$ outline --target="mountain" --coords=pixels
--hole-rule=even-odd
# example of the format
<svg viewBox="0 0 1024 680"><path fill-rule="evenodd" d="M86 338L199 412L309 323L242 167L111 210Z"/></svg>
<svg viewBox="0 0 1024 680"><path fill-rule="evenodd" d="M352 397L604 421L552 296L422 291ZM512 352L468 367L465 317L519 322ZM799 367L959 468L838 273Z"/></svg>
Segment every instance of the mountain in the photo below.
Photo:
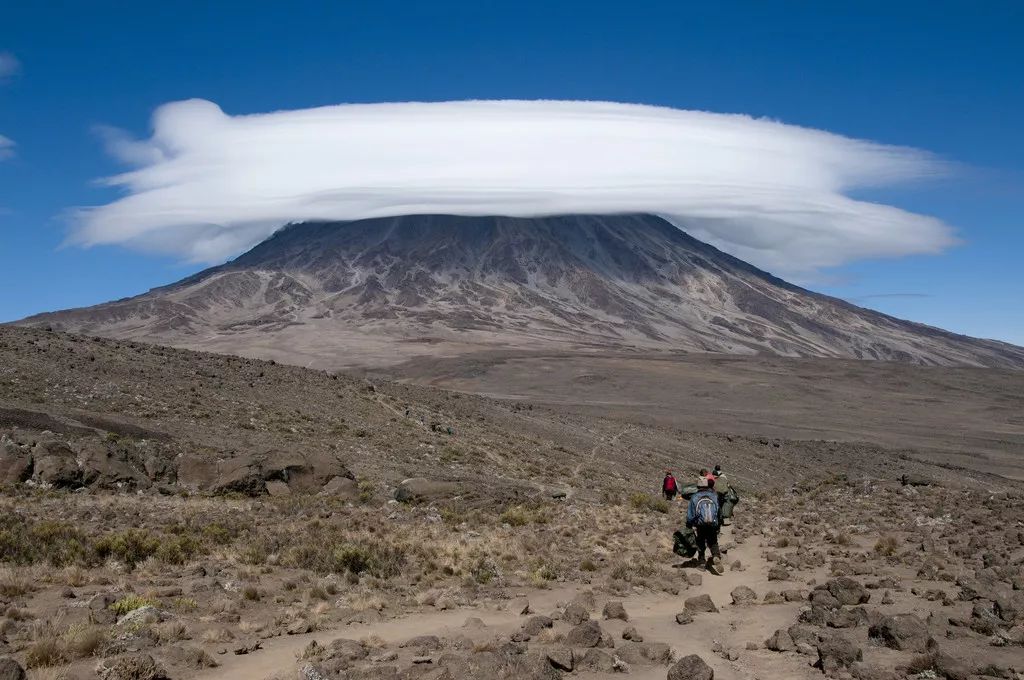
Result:
<svg viewBox="0 0 1024 680"><path fill-rule="evenodd" d="M693 238L659 217L640 215L569 215L533 218L415 215L344 222L290 224L235 260L141 295L101 305L29 317L20 324L266 358L321 368L392 364L423 354L453 356L483 349L603 351L662 350L890 360L932 365L965 365L1024 368L1024 348L994 341L976 339L895 318L794 286Z"/></svg>

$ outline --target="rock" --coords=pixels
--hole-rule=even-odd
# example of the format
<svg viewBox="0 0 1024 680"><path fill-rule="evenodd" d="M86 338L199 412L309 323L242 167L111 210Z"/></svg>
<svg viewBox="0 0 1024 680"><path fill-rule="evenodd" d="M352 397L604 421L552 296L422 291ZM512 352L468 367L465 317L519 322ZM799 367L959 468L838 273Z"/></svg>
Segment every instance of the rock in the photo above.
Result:
<svg viewBox="0 0 1024 680"><path fill-rule="evenodd" d="M40 482L47 483L59 488L77 488L84 484L84 475L77 462L75 454L67 444L58 440L48 440L37 443L32 449L33 475Z"/></svg>
<svg viewBox="0 0 1024 680"><path fill-rule="evenodd" d="M616 649L616 657L631 665L645 665L665 663L671 659L671 648L665 643L649 643L629 642Z"/></svg>
<svg viewBox="0 0 1024 680"><path fill-rule="evenodd" d="M688 585L696 587L702 585L702 574L695 572L686 572L685 577Z"/></svg>
<svg viewBox="0 0 1024 680"><path fill-rule="evenodd" d="M603 636L603 632L599 624L596 621L590 620L576 626L568 632L565 639L566 643L573 646L589 648L596 647L601 643Z"/></svg>
<svg viewBox="0 0 1024 680"><path fill-rule="evenodd" d="M742 605L751 604L757 601L757 596L755 591L748 587L742 585L733 589L730 595L734 605Z"/></svg>
<svg viewBox="0 0 1024 680"><path fill-rule="evenodd" d="M486 625L483 620L477 617L468 617L464 622L462 626L463 629L478 631L485 629Z"/></svg>
<svg viewBox="0 0 1024 680"><path fill-rule="evenodd" d="M265 483L267 494L273 497L282 497L291 495L291 490L287 483L279 480L273 480Z"/></svg>
<svg viewBox="0 0 1024 680"><path fill-rule="evenodd" d="M170 680L165 670L157 664L153 657L147 654L138 654L118 657L101 661L95 671L102 680Z"/></svg>
<svg viewBox="0 0 1024 680"><path fill-rule="evenodd" d="M827 590L821 589L815 589L810 595L810 602L814 605L833 609L842 606L838 599Z"/></svg>
<svg viewBox="0 0 1024 680"><path fill-rule="evenodd" d="M766 648L773 651L782 652L794 651L796 647L795 643L792 638L786 630L779 629L764 643Z"/></svg>
<svg viewBox="0 0 1024 680"><path fill-rule="evenodd" d="M574 659L576 669L605 673L609 673L613 672L615 664L615 660L613 656L607 652L600 649L592 648L586 650L580 658Z"/></svg>
<svg viewBox="0 0 1024 680"><path fill-rule="evenodd" d="M628 615L622 602L618 601L610 601L605 604L602 612L603 618L607 620L612 619L616 619L624 621L628 621Z"/></svg>
<svg viewBox="0 0 1024 680"><path fill-rule="evenodd" d="M839 635L832 635L819 641L817 647L818 659L815 666L826 673L832 673L841 669L848 668L855 662L863 660L863 652L855 643Z"/></svg>
<svg viewBox="0 0 1024 680"><path fill-rule="evenodd" d="M286 629L286 635L300 635L309 633L313 630L313 626L309 621L300 618L288 625Z"/></svg>
<svg viewBox="0 0 1024 680"><path fill-rule="evenodd" d="M762 600L763 604L780 604L785 602L784 597L779 593L775 591L768 591Z"/></svg>
<svg viewBox="0 0 1024 680"><path fill-rule="evenodd" d="M20 447L12 441L5 439L0 442L0 485L12 485L27 481L32 476L32 457L28 451Z"/></svg>
<svg viewBox="0 0 1024 680"><path fill-rule="evenodd" d="M169 612L161 610L151 605L147 605L128 612L117 621L117 626L128 627L140 627L143 625L160 622L170 619L172 616Z"/></svg>
<svg viewBox="0 0 1024 680"><path fill-rule="evenodd" d="M700 656L696 655L689 655L681 659L670 668L667 675L667 680L713 680L714 676L714 672L712 668L706 664Z"/></svg>
<svg viewBox="0 0 1024 680"><path fill-rule="evenodd" d="M694 616L689 610L685 610L675 615L675 620L677 624L684 625L692 623L694 620Z"/></svg>
<svg viewBox="0 0 1024 680"><path fill-rule="evenodd" d="M780 566L775 566L770 569L768 573L768 581L786 581L790 579L790 576L788 570Z"/></svg>
<svg viewBox="0 0 1024 680"><path fill-rule="evenodd" d="M870 593L860 582L848 577L840 577L829 581L821 587L826 590L843 605L855 605L867 603L870 599Z"/></svg>
<svg viewBox="0 0 1024 680"><path fill-rule="evenodd" d="M637 642L642 642L643 638L637 629L633 626L629 626L624 630L621 637L625 640Z"/></svg>
<svg viewBox="0 0 1024 680"><path fill-rule="evenodd" d="M590 619L590 613L579 603L573 602L568 605L563 612L561 620L570 625L579 625Z"/></svg>
<svg viewBox="0 0 1024 680"><path fill-rule="evenodd" d="M363 642L351 639L339 638L331 641L327 648L327 657L334 659L341 659L347 661L355 661L363 659L367 657L369 653Z"/></svg>
<svg viewBox="0 0 1024 680"><path fill-rule="evenodd" d="M508 610L514 614L524 616L530 614L532 610L529 601L525 598L517 598L512 600L509 604Z"/></svg>
<svg viewBox="0 0 1024 680"><path fill-rule="evenodd" d="M26 680L26 674L24 670L18 662L11 658L0 658L0 680Z"/></svg>
<svg viewBox="0 0 1024 680"><path fill-rule="evenodd" d="M829 627L836 628L854 628L867 622L867 614L861 606L849 609L842 608L835 610L826 622Z"/></svg>
<svg viewBox="0 0 1024 680"><path fill-rule="evenodd" d="M970 680L972 673L972 669L968 668L966 664L960 660L946 653L936 650L930 656L932 666L937 673L948 680Z"/></svg>
<svg viewBox="0 0 1024 680"><path fill-rule="evenodd" d="M344 500L356 500L359 496L359 489L356 480L341 476L337 476L332 478L325 484L320 492L321 495L334 497Z"/></svg>
<svg viewBox="0 0 1024 680"><path fill-rule="evenodd" d="M549 663L556 669L567 672L572 672L575 666L574 659L574 655L571 649L564 647L555 647L547 651L546 657Z"/></svg>
<svg viewBox="0 0 1024 680"><path fill-rule="evenodd" d="M401 644L400 647L413 649L423 651L434 651L440 649L442 645L439 637L435 635L421 635L410 639Z"/></svg>
<svg viewBox="0 0 1024 680"><path fill-rule="evenodd" d="M908 613L885 617L878 623L869 628L869 637L880 641L884 646L901 651L924 652L927 648L929 636L926 624L915 615Z"/></svg>
<svg viewBox="0 0 1024 680"><path fill-rule="evenodd" d="M802 601L807 598L803 591L792 589L787 589L782 592L781 595L786 602L797 602Z"/></svg>
<svg viewBox="0 0 1024 680"><path fill-rule="evenodd" d="M553 621L550 617L544 616L533 616L524 623L522 627L523 632L524 632L531 636L539 635L544 629L551 628L553 625Z"/></svg>
<svg viewBox="0 0 1024 680"><path fill-rule="evenodd" d="M311 664L305 664L299 671L299 676L300 680L328 680L328 675L322 670Z"/></svg>
<svg viewBox="0 0 1024 680"><path fill-rule="evenodd" d="M719 611L708 594L697 595L686 599L684 605L687 610L693 612L699 612L716 613Z"/></svg>
<svg viewBox="0 0 1024 680"><path fill-rule="evenodd" d="M426 503L446 499L458 495L460 488L457 483L423 478L411 478L401 482L395 492L395 500L404 503Z"/></svg>

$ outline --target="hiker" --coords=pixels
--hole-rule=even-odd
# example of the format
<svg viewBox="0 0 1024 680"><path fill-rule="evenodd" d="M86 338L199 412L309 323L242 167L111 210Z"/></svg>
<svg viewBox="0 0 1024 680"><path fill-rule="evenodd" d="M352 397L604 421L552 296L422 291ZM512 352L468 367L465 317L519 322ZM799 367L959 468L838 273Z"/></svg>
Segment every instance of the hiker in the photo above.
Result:
<svg viewBox="0 0 1024 680"><path fill-rule="evenodd" d="M670 470L666 472L663 482L662 491L666 500L669 501L673 501L677 493L678 489L676 481Z"/></svg>
<svg viewBox="0 0 1024 680"><path fill-rule="evenodd" d="M720 517L718 497L714 489L715 481L702 474L697 481L698 493L691 497L687 512L686 526L694 529L698 550L698 562L706 564L708 570L717 575L722 573L720 564L721 558L718 542L718 538L720 527ZM710 548L711 558L705 562L705 551Z"/></svg>
<svg viewBox="0 0 1024 680"><path fill-rule="evenodd" d="M723 505L730 488L728 479L722 469L721 465L716 464L712 473L714 477L715 483L714 487L718 497L720 509Z"/></svg>

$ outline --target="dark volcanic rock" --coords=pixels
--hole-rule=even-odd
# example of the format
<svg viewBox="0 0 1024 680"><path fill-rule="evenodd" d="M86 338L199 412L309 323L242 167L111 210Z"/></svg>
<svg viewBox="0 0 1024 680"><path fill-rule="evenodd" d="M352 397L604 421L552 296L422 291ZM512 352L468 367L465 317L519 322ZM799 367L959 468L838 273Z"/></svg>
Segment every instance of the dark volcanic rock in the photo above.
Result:
<svg viewBox="0 0 1024 680"><path fill-rule="evenodd" d="M714 680L714 671L700 656L694 655L689 655L681 659L668 670L667 680Z"/></svg>
<svg viewBox="0 0 1024 680"><path fill-rule="evenodd" d="M928 644L929 636L927 627L923 621L915 615L908 613L885 617L878 623L869 627L869 636L878 640L887 647L898 650L918 652L924 652Z"/></svg>

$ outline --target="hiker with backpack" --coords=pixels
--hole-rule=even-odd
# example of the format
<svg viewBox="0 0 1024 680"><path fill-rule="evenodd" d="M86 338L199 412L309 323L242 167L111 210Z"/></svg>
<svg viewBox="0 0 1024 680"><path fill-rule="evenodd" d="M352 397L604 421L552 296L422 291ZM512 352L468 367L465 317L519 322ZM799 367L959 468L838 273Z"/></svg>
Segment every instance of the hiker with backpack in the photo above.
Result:
<svg viewBox="0 0 1024 680"><path fill-rule="evenodd" d="M670 470L666 472L663 482L662 491L664 496L667 501L673 501L677 493L678 489L676 481Z"/></svg>
<svg viewBox="0 0 1024 680"><path fill-rule="evenodd" d="M722 573L720 564L721 555L718 543L718 539L720 528L720 508L717 494L714 489L715 481L703 475L697 479L698 493L692 496L689 503L687 513L686 526L694 530L698 551L698 561L706 564L708 570L717 575ZM710 550L711 556L705 563L705 556L706 550Z"/></svg>

